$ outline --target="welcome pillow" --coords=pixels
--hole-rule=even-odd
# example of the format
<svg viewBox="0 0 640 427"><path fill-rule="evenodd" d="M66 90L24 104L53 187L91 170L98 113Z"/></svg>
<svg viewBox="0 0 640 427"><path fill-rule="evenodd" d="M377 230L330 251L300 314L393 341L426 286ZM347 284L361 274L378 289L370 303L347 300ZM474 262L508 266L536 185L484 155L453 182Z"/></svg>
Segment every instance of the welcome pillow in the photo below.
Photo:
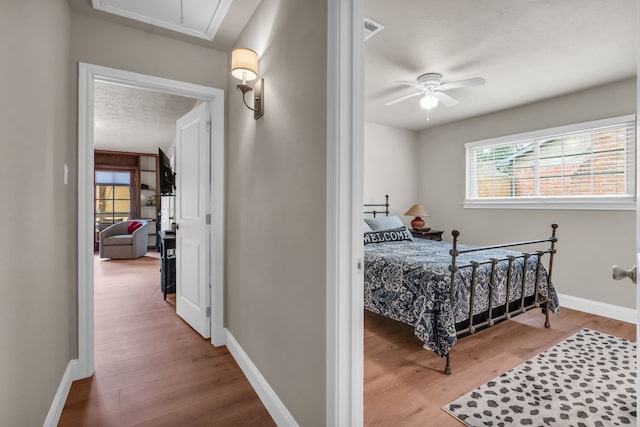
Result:
<svg viewBox="0 0 640 427"><path fill-rule="evenodd" d="M397 229L369 232L364 234L364 244L378 243L398 241L408 240L413 241L413 237L406 227L397 228Z"/></svg>

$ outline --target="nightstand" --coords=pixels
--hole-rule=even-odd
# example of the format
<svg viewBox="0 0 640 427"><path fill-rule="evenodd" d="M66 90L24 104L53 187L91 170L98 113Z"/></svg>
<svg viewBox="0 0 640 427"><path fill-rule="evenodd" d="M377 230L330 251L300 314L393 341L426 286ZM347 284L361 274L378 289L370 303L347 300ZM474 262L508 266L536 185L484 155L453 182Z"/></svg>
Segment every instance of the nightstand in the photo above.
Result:
<svg viewBox="0 0 640 427"><path fill-rule="evenodd" d="M411 229L409 230L414 237L424 239L432 240L437 241L441 241L442 237L443 231L434 230L422 231L420 231Z"/></svg>

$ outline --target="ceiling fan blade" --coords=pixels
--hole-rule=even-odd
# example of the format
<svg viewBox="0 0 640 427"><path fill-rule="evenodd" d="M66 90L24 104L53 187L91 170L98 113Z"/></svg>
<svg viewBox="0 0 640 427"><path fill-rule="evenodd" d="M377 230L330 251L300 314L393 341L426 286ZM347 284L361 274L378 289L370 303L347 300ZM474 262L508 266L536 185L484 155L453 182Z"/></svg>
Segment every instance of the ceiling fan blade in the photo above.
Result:
<svg viewBox="0 0 640 427"><path fill-rule="evenodd" d="M447 90L462 87L482 85L486 83L485 79L477 77L477 78L468 79L462 80L446 83L441 84L440 87L441 90Z"/></svg>
<svg viewBox="0 0 640 427"><path fill-rule="evenodd" d="M424 89L424 86L416 82L412 81L395 81L395 83L402 84L414 87L420 89Z"/></svg>
<svg viewBox="0 0 640 427"><path fill-rule="evenodd" d="M411 97L419 96L423 94L423 92L418 92L408 95L402 97L388 102L383 105L388 106L389 106L397 103L406 99L413 98Z"/></svg>
<svg viewBox="0 0 640 427"><path fill-rule="evenodd" d="M447 106L451 106L455 105L459 102L458 101L449 95L443 92L437 91L433 93L433 94L437 99L445 105Z"/></svg>

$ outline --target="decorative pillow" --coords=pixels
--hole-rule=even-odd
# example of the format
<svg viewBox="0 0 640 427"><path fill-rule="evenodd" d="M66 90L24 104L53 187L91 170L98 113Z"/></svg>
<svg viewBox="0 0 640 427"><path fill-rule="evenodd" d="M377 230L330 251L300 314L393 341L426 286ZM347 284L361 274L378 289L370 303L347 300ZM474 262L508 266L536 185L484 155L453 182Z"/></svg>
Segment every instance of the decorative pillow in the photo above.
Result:
<svg viewBox="0 0 640 427"><path fill-rule="evenodd" d="M366 221L363 220L363 232L372 232L373 230Z"/></svg>
<svg viewBox="0 0 640 427"><path fill-rule="evenodd" d="M364 244L389 242L396 241L410 240L413 241L413 237L404 225L403 227L391 230L375 231L367 233L364 233Z"/></svg>
<svg viewBox="0 0 640 427"><path fill-rule="evenodd" d="M398 216L386 216L388 217L372 218L364 218L365 222L370 226L373 231L379 231L397 229L405 226L404 225Z"/></svg>
<svg viewBox="0 0 640 427"><path fill-rule="evenodd" d="M142 226L142 223L135 221L130 221L128 225L128 234L133 234L133 232Z"/></svg>

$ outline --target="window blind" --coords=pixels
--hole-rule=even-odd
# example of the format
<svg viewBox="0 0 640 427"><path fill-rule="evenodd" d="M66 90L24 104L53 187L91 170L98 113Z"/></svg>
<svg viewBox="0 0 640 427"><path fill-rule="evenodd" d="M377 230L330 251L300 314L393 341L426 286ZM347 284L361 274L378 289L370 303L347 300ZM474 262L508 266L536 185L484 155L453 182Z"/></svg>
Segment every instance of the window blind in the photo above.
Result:
<svg viewBox="0 0 640 427"><path fill-rule="evenodd" d="M467 200L588 197L595 199L603 197L635 196L635 116L625 116L616 118L584 123L481 141L466 144L466 171L467 177L466 196Z"/></svg>

